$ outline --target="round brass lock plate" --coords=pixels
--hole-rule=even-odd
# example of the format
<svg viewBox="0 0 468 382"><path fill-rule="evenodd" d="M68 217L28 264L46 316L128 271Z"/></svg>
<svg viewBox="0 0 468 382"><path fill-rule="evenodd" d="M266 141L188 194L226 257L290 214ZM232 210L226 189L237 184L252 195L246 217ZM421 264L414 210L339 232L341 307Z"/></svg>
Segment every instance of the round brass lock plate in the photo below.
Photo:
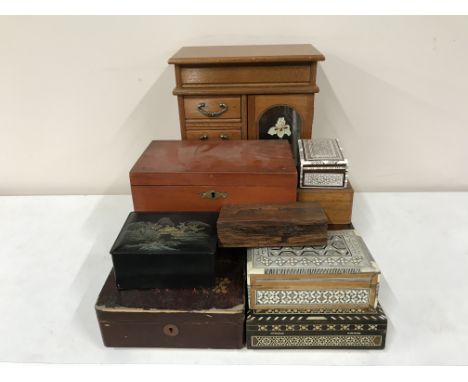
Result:
<svg viewBox="0 0 468 382"><path fill-rule="evenodd" d="M177 326L172 324L168 324L163 327L163 331L165 335L170 336L176 336L179 334L179 330Z"/></svg>

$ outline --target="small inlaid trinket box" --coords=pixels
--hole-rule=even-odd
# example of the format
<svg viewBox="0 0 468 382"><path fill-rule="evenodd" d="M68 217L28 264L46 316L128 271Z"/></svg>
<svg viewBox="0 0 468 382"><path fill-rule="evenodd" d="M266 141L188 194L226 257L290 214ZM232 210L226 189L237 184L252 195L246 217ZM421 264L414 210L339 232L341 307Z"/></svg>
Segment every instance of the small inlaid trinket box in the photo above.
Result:
<svg viewBox="0 0 468 382"><path fill-rule="evenodd" d="M327 138L318 138L314 139L301 139L298 141L300 162L300 188L345 188L347 185L348 161L344 158L342 150L337 139Z"/></svg>
<svg viewBox="0 0 468 382"><path fill-rule="evenodd" d="M328 232L328 240L327 245L302 247L278 247L252 248L247 251L247 277L249 292L249 309L308 309L312 310L331 309L375 309L377 305L377 298L380 279L380 270L361 237L355 234L354 230L337 230Z"/></svg>
<svg viewBox="0 0 468 382"><path fill-rule="evenodd" d="M387 327L387 318L379 303L376 309L370 311L354 310L344 311L334 310L315 312L308 310L280 310L248 311L246 325L246 343L248 348L253 349L384 349Z"/></svg>

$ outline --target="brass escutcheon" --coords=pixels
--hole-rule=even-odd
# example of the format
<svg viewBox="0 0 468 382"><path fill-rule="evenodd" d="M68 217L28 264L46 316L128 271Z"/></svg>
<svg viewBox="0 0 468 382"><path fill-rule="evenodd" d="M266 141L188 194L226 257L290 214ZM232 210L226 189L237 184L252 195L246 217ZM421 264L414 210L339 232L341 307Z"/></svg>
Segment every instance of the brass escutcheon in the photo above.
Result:
<svg viewBox="0 0 468 382"><path fill-rule="evenodd" d="M172 324L168 324L163 327L163 333L168 336L176 336L179 334L179 330L177 326Z"/></svg>
<svg viewBox="0 0 468 382"><path fill-rule="evenodd" d="M224 192L220 192L212 190L211 190L209 191L208 191L200 193L200 196L203 198L215 200L215 199L226 198L228 195L228 193Z"/></svg>

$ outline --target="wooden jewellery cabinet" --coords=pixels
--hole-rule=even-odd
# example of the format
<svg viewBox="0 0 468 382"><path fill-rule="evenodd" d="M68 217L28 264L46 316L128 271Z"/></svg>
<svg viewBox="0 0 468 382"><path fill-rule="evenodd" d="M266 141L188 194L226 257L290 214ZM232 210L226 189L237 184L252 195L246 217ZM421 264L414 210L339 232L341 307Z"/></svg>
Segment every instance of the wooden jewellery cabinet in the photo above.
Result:
<svg viewBox="0 0 468 382"><path fill-rule="evenodd" d="M324 56L310 44L298 45L219 46L195 47L183 47L169 59L169 64L175 64L176 86L173 92L178 98L181 134L181 139L196 140L281 139L287 139L293 146L294 153L298 138L311 138L314 107L314 96L319 90L316 84L317 62L324 60Z"/></svg>

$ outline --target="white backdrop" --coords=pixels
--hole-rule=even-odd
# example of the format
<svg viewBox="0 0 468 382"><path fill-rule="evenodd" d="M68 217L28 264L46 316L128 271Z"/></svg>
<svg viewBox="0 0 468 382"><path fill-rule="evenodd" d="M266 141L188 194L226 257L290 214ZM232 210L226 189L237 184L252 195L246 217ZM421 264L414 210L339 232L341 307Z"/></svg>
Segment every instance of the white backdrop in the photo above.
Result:
<svg viewBox="0 0 468 382"><path fill-rule="evenodd" d="M350 177L357 191L468 191L467 149L468 133L467 95L468 91L468 17L332 17L324 16L290 17L218 17L0 17L0 195L34 194L117 194L129 192L128 170L151 139L178 139L179 133L176 97L171 94L175 83L173 70L166 61L182 45L312 43L325 54L327 60L319 65L318 84L321 90L316 99L314 136L332 136L340 139L351 164Z"/></svg>

